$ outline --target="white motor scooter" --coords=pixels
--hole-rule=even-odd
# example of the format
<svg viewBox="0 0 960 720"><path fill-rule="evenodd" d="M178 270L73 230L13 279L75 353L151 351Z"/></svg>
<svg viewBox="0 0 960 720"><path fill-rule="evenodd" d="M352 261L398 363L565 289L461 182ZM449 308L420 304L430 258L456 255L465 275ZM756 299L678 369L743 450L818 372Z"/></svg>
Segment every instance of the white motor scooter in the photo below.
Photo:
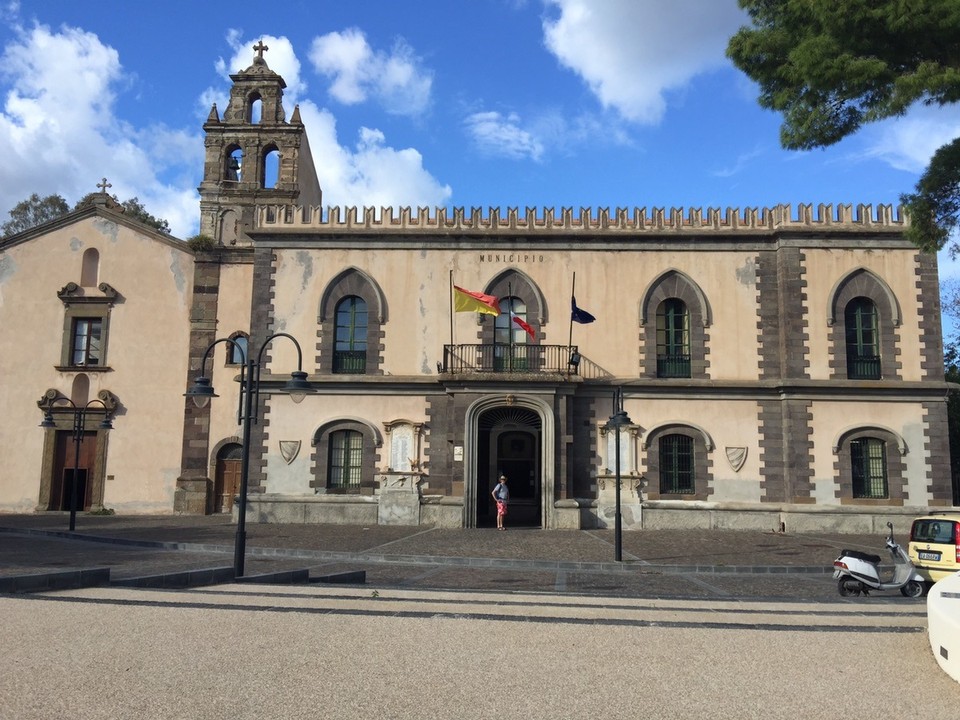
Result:
<svg viewBox="0 0 960 720"><path fill-rule="evenodd" d="M923 577L917 572L908 555L894 540L892 523L888 522L889 534L886 540L886 546L892 557L894 564L893 576L885 581L880 579L879 572L880 556L851 550L843 549L833 564L835 569L833 576L838 582L838 592L842 597L868 595L870 590L890 590L899 589L904 596L915 598L923 596L927 588Z"/></svg>

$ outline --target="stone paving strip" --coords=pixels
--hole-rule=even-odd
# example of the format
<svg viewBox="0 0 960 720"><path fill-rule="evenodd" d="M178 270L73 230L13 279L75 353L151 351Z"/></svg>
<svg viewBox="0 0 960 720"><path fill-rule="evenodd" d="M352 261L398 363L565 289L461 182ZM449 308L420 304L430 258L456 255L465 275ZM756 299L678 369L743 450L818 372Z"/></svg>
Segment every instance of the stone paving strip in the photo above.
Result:
<svg viewBox="0 0 960 720"><path fill-rule="evenodd" d="M518 593L509 595L488 593L370 590L355 588L285 587L225 584L179 592L148 590L131 591L123 588L91 588L38 595L37 599L80 604L215 610L224 612L249 611L271 614L336 615L478 620L530 623L562 623L613 626L676 628L702 627L732 630L765 630L798 632L925 633L927 616L921 605L884 602L871 604L755 602L707 600L597 598Z"/></svg>

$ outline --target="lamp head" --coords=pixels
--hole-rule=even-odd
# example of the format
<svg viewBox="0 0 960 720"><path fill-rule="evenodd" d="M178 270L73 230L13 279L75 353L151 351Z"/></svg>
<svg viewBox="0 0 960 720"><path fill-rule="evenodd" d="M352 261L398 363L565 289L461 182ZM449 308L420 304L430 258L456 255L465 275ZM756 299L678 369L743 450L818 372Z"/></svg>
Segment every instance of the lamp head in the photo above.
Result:
<svg viewBox="0 0 960 720"><path fill-rule="evenodd" d="M291 372L291 378L284 384L284 389L290 396L294 403L300 403L308 393L311 393L313 389L307 379L307 373L300 370Z"/></svg>
<svg viewBox="0 0 960 720"><path fill-rule="evenodd" d="M194 384L184 395L187 397L191 397L198 408L203 408L208 404L211 398L219 397L212 388L210 379L202 376L196 378Z"/></svg>
<svg viewBox="0 0 960 720"><path fill-rule="evenodd" d="M625 426L632 425L632 421L624 410L620 409L615 414L611 416L607 424L607 428L619 429Z"/></svg>
<svg viewBox="0 0 960 720"><path fill-rule="evenodd" d="M56 424L50 411L49 410L44 413L43 419L39 426L43 428L55 428Z"/></svg>

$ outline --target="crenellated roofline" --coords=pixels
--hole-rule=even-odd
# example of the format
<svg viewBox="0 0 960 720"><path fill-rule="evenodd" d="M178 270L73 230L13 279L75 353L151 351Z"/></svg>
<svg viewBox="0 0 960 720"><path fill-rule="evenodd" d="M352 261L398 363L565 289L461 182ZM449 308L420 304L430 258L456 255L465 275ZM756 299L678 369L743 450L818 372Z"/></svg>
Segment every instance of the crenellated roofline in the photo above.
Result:
<svg viewBox="0 0 960 720"><path fill-rule="evenodd" d="M902 232L910 223L902 206L858 204L818 204L799 204L795 211L790 203L766 208L685 208L616 208L582 208L577 212L570 208L510 208L503 212L501 208L405 208L307 207L284 205L261 205L256 208L256 226L262 230L310 230L324 232L422 233L428 231L491 234L537 234L589 232L713 232L841 230Z"/></svg>

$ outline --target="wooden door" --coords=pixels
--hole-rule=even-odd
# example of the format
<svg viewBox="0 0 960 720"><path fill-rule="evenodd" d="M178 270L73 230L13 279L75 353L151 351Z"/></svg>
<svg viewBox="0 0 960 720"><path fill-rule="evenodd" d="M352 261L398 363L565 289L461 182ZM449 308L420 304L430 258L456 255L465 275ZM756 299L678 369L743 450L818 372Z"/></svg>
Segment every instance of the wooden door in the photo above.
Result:
<svg viewBox="0 0 960 720"><path fill-rule="evenodd" d="M92 486L90 480L93 476L96 454L96 432L84 433L80 443L79 461L77 457L77 447L71 431L57 431L56 450L53 480L51 490L49 510L70 510L71 497L73 482L77 483L77 509L82 511L90 509Z"/></svg>
<svg viewBox="0 0 960 720"><path fill-rule="evenodd" d="M215 482L214 513L228 513L232 511L235 497L239 491L241 476L241 460L232 458L220 458L217 462L217 472Z"/></svg>

